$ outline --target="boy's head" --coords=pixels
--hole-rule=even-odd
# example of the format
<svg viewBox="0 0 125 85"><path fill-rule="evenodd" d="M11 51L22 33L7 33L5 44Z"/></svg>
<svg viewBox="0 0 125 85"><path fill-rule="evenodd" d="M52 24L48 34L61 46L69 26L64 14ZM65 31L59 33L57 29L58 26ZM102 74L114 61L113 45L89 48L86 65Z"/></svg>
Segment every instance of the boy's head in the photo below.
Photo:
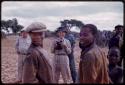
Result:
<svg viewBox="0 0 125 85"><path fill-rule="evenodd" d="M115 25L115 31L118 35L118 33L123 33L123 28L125 28L121 25L117 25L116 27Z"/></svg>
<svg viewBox="0 0 125 85"><path fill-rule="evenodd" d="M32 40L32 43L37 46L43 46L43 44L44 34L46 30L46 26L42 23L38 22L34 22L28 26L26 30L29 34Z"/></svg>
<svg viewBox="0 0 125 85"><path fill-rule="evenodd" d="M118 48L111 48L109 51L108 56L109 60L109 64L115 65L119 62L120 56L120 52Z"/></svg>
<svg viewBox="0 0 125 85"><path fill-rule="evenodd" d="M58 27L60 28L57 28L56 34L57 32L58 37L63 38L64 38L66 33L66 29L62 27Z"/></svg>
<svg viewBox="0 0 125 85"><path fill-rule="evenodd" d="M27 38L28 34L26 31L27 30L22 29L20 32L20 36L24 37L22 38Z"/></svg>

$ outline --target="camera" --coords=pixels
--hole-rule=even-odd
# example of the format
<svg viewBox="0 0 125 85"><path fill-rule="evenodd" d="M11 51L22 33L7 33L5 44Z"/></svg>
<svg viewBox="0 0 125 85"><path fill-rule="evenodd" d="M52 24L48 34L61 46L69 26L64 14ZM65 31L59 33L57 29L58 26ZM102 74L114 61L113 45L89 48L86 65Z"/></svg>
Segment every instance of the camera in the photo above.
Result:
<svg viewBox="0 0 125 85"><path fill-rule="evenodd" d="M60 41L56 41L56 50L62 50L63 48L61 44L62 44L62 43L61 39Z"/></svg>

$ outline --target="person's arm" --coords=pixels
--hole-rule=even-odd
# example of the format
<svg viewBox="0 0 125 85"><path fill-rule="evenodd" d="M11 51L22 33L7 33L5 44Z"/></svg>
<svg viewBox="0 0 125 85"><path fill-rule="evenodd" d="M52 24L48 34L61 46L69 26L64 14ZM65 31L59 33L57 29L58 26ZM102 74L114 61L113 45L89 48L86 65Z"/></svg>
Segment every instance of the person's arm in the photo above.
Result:
<svg viewBox="0 0 125 85"><path fill-rule="evenodd" d="M27 41L27 46L30 47L31 43L32 40L31 40L30 36L28 36Z"/></svg>
<svg viewBox="0 0 125 85"><path fill-rule="evenodd" d="M71 52L71 45L68 39L67 42L65 39L65 43L64 41L63 46L67 54L70 54Z"/></svg>
<svg viewBox="0 0 125 85"><path fill-rule="evenodd" d="M82 79L84 80L80 79L82 81L79 83L95 83L96 77L97 77L97 73L96 68L98 67L95 67L95 61L96 63L94 55L90 54L87 54L84 56L84 60L83 58L81 62L82 64L82 68L79 68L83 71L82 72L81 74L83 74L79 76L83 76L79 78L82 78L84 78ZM100 76L101 76L101 75L100 74Z"/></svg>
<svg viewBox="0 0 125 85"><path fill-rule="evenodd" d="M51 45L51 53L55 53L55 41L53 41L53 43Z"/></svg>
<svg viewBox="0 0 125 85"><path fill-rule="evenodd" d="M75 46L75 41L76 43L75 39L76 40L74 35L73 34L72 41L72 48L76 47Z"/></svg>
<svg viewBox="0 0 125 85"><path fill-rule="evenodd" d="M24 63L24 68L23 66L24 71L23 69L22 83L36 83L37 82L36 75L37 71L36 68L37 67L33 64L36 63L36 58L35 60L36 54L34 52L33 53L28 55L25 60Z"/></svg>
<svg viewBox="0 0 125 85"><path fill-rule="evenodd" d="M16 52L19 53L19 38L17 38L15 46Z"/></svg>
<svg viewBox="0 0 125 85"><path fill-rule="evenodd" d="M73 42L75 45L75 39L76 41L74 34L72 38L73 38Z"/></svg>
<svg viewBox="0 0 125 85"><path fill-rule="evenodd" d="M119 41L119 48L120 46L120 49L123 44L123 40L120 36Z"/></svg>

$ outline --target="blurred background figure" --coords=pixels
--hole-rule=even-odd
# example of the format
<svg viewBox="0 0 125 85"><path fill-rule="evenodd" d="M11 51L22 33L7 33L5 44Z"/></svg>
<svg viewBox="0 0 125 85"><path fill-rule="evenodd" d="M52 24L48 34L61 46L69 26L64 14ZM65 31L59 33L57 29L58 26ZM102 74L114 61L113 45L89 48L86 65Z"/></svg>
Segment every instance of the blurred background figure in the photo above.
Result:
<svg viewBox="0 0 125 85"><path fill-rule="evenodd" d="M118 47L120 50L121 45L122 47L123 41L123 26L122 25L118 25L116 26L115 27L115 28L113 36L110 40L109 43L109 49L112 47Z"/></svg>
<svg viewBox="0 0 125 85"><path fill-rule="evenodd" d="M61 27L59 27L56 32L57 34L57 38L54 40L51 48L51 52L54 53L54 61L53 59L55 70L55 80L58 84L59 82L60 74L61 74L64 81L64 83L72 83L71 72L70 74L69 60L68 56L71 52L71 46L69 40L68 40L64 38L65 36L66 30Z"/></svg>
<svg viewBox="0 0 125 85"><path fill-rule="evenodd" d="M123 71L122 67L118 66L118 63L120 59L120 52L118 48L114 47L110 49L109 52L108 56L109 60L109 75L111 79L111 80L114 84L118 83L116 84L120 83L124 83L122 82L123 76Z"/></svg>
<svg viewBox="0 0 125 85"><path fill-rule="evenodd" d="M22 82L22 75L23 69L23 65L27 52L28 49L31 44L31 39L29 35L26 31L27 30L22 29L16 42L16 49L18 56L18 78L17 82L20 83L18 82Z"/></svg>
<svg viewBox="0 0 125 85"><path fill-rule="evenodd" d="M69 40L71 45L71 52L68 56L69 60L70 69L73 82L74 82L76 81L76 77L77 75L75 66L74 53L75 41L75 37L71 32L69 28L65 28L64 26L64 29L66 29L66 33L65 38Z"/></svg>
<svg viewBox="0 0 125 85"><path fill-rule="evenodd" d="M114 34L112 38L110 39L109 44L109 49L113 47L116 47L121 51L120 56L121 54L120 61L118 63L119 66L121 66L123 58L123 51L122 53L123 49L123 26L122 25L119 25L115 26Z"/></svg>

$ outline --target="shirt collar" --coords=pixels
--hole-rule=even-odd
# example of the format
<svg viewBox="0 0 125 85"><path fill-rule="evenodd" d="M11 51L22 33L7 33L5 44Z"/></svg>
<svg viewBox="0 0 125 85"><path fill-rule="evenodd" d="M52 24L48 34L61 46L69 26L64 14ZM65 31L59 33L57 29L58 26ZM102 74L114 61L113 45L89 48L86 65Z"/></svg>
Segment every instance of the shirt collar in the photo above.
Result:
<svg viewBox="0 0 125 85"><path fill-rule="evenodd" d="M83 50L82 49L81 55L83 55L91 49L96 45L95 42L89 45Z"/></svg>

